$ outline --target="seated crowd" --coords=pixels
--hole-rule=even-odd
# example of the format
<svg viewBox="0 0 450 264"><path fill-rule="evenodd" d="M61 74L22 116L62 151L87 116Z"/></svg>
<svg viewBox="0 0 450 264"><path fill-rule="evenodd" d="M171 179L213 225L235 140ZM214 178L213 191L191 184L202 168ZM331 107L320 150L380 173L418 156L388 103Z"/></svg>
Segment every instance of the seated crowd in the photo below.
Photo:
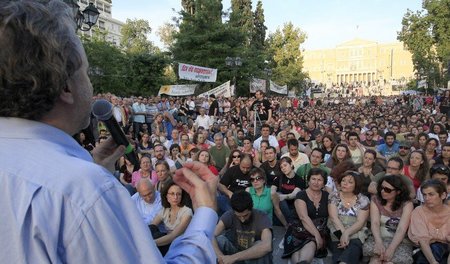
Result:
<svg viewBox="0 0 450 264"><path fill-rule="evenodd" d="M146 118L134 118L143 114L146 108L139 109L141 99L137 98L137 105L122 106L121 123L132 140L139 157L139 164L133 164L124 157L117 164L117 177L129 192L143 220L147 224L163 256L174 240L185 231L193 215L193 211L189 195L171 180L173 173L187 162L194 161L201 163L220 179L217 194L219 221L212 241L219 263L274 263L272 226L276 225L285 228L282 258L290 259L290 263L311 263L313 259L331 256L332 263L450 263L449 249L450 239L450 140L448 134L450 127L447 116L433 109L436 105L425 106L417 111L410 110L411 98L378 99L372 104L369 98L347 106L345 100L334 106L324 101L305 104L277 102L285 99L272 98L269 118L255 127L253 123L252 99L227 100L227 111L212 97L202 103L198 113L191 107L191 98L173 101L165 98L153 103L159 111L147 125ZM95 143L87 143L87 131L79 135L80 144L90 151ZM117 107L117 96L106 96ZM100 129L100 139L107 133Z"/></svg>

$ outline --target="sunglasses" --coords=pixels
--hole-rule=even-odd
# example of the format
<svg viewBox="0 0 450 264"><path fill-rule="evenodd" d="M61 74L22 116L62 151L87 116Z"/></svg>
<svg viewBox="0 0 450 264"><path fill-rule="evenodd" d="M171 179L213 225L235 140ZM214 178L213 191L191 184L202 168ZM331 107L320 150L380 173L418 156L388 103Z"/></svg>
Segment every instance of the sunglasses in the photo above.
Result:
<svg viewBox="0 0 450 264"><path fill-rule="evenodd" d="M254 178L250 178L251 183L252 182L255 182L259 181L263 179L263 177L259 176L258 176Z"/></svg>
<svg viewBox="0 0 450 264"><path fill-rule="evenodd" d="M441 173L448 174L449 172L449 168L442 166L435 166L433 167L432 168L432 174L439 172Z"/></svg>
<svg viewBox="0 0 450 264"><path fill-rule="evenodd" d="M404 146L400 146L399 149L411 149L408 147Z"/></svg>
<svg viewBox="0 0 450 264"><path fill-rule="evenodd" d="M241 158L241 156L239 155L235 156L234 154L232 157L233 158Z"/></svg>
<svg viewBox="0 0 450 264"><path fill-rule="evenodd" d="M381 189L383 191L386 193L390 193L396 190L397 189L393 189L386 187L382 186Z"/></svg>
<svg viewBox="0 0 450 264"><path fill-rule="evenodd" d="M366 134L366 136L373 136L373 134Z"/></svg>

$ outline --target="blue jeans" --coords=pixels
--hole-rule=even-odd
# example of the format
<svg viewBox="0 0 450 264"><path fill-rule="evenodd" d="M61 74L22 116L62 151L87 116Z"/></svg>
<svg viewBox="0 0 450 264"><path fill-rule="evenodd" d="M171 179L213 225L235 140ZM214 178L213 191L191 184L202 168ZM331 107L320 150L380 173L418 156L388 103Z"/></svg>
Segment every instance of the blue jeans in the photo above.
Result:
<svg viewBox="0 0 450 264"><path fill-rule="evenodd" d="M280 207L280 209L285 218L288 223L292 223L292 222L294 218L295 209L291 208L286 200L282 200L284 201L280 201L279 205Z"/></svg>
<svg viewBox="0 0 450 264"><path fill-rule="evenodd" d="M430 245L431 250L436 261L440 263L440 264L444 264L447 263L447 259L449 255L449 245L445 244L446 243L435 242ZM429 263L422 251L418 251L414 257L415 261L414 263L419 264L427 264Z"/></svg>

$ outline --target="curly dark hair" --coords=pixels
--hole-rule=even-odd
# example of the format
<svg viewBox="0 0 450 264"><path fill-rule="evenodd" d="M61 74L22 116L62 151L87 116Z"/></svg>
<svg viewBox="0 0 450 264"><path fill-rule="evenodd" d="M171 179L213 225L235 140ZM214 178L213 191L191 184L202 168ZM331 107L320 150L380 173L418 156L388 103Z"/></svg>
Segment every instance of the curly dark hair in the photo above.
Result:
<svg viewBox="0 0 450 264"><path fill-rule="evenodd" d="M34 1L29 0L25 1L0 1L0 99L0 116L7 117L18 117L33 120L39 120L54 107L55 102L63 90L67 88L67 83L73 75L82 65L82 55L80 51L81 43L75 32L75 25L72 12L63 1L51 0Z"/></svg>
<svg viewBox="0 0 450 264"><path fill-rule="evenodd" d="M167 198L168 192L170 188L171 187L175 185L179 186L173 181L171 179L164 187L161 192L161 202L163 207L166 208L170 208L171 206ZM182 191L181 201L179 206L182 207L188 204L189 195L180 187L180 188Z"/></svg>
<svg viewBox="0 0 450 264"><path fill-rule="evenodd" d="M377 186L377 197L383 206L387 204L387 200L383 199L381 194L382 186L381 186L383 182L386 182L393 186L396 192L397 191L398 192L393 203L390 210L394 211L398 210L404 203L411 200L409 188L407 186L403 181L401 177L403 176L399 175L389 175L383 177L378 181Z"/></svg>

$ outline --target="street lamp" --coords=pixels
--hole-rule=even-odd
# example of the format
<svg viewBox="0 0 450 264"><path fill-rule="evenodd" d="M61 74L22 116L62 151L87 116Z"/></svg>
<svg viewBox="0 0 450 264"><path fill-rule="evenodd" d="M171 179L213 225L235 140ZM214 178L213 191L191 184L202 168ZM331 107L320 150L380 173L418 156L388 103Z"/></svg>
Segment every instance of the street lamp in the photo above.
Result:
<svg viewBox="0 0 450 264"><path fill-rule="evenodd" d="M225 62L227 66L233 68L233 84L235 87L236 90L236 72L238 67L242 66L242 59L239 57L226 57Z"/></svg>
<svg viewBox="0 0 450 264"><path fill-rule="evenodd" d="M92 27L92 26L96 24L100 13L93 3L89 3L89 5L82 11L80 11L80 6L78 5L76 0L64 0L64 1L72 10L76 24L78 29L82 31L89 31Z"/></svg>

